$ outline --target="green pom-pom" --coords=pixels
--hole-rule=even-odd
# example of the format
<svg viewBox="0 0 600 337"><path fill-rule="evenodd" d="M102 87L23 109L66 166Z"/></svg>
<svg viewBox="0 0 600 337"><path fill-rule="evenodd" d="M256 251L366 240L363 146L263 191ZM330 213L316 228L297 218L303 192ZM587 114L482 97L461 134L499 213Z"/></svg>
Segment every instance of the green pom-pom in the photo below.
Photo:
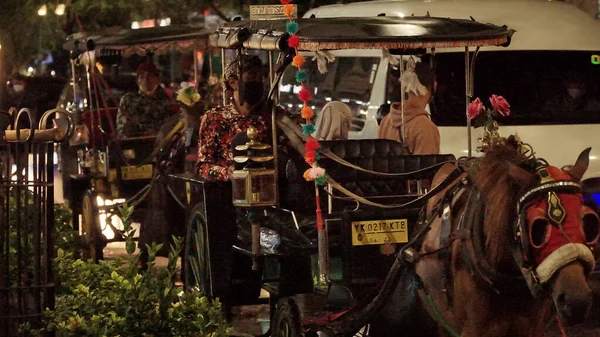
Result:
<svg viewBox="0 0 600 337"><path fill-rule="evenodd" d="M299 82L304 82L307 78L307 73L303 70L301 70L296 73L296 81Z"/></svg>
<svg viewBox="0 0 600 337"><path fill-rule="evenodd" d="M287 33L291 34L295 34L298 31L299 27L298 23L294 21L293 21L286 23L286 29Z"/></svg>
<svg viewBox="0 0 600 337"><path fill-rule="evenodd" d="M318 186L322 186L326 184L327 182L327 177L326 175L321 177L320 177L315 180L315 181Z"/></svg>
<svg viewBox="0 0 600 337"><path fill-rule="evenodd" d="M314 133L315 132L315 128L314 124L310 123L306 124L302 124L302 131L303 135L310 135Z"/></svg>

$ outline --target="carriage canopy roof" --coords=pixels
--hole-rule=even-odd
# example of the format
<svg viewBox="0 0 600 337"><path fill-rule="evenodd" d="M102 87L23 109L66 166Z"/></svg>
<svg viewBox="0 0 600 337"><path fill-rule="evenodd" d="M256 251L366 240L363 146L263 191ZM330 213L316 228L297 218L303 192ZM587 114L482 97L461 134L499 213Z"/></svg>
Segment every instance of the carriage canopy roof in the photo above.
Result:
<svg viewBox="0 0 600 337"><path fill-rule="evenodd" d="M473 20L456 19L436 17L382 17L310 18L298 19L299 29L297 33L300 39L299 50L311 51L345 49L398 49L443 48L474 46L497 46L508 45L513 31L504 26L480 23ZM240 21L228 23L211 36L211 46L223 48L237 48L242 43L248 49L281 50L287 48L286 20L258 20L256 21Z"/></svg>
<svg viewBox="0 0 600 337"><path fill-rule="evenodd" d="M75 34L69 37L63 47L67 50L72 50L76 48L80 50L86 50L87 43L90 39L94 43L96 50L106 49L111 50L119 50L126 56L137 54L144 55L147 51L151 51L160 54L174 48L179 51L186 51L196 49L204 49L207 45L207 41L210 34L214 32L203 27L188 25L175 25L171 26L123 30L113 31L107 31L100 34L93 34L87 35L79 34Z"/></svg>

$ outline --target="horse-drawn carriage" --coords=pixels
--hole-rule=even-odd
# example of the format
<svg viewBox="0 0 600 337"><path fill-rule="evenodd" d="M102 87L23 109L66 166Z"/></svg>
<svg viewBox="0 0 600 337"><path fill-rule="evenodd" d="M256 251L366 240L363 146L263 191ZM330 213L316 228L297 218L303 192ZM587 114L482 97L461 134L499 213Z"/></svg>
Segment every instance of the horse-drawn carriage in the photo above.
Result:
<svg viewBox="0 0 600 337"><path fill-rule="evenodd" d="M73 211L74 228L78 229L80 222L84 258L96 260L103 258L103 249L108 242L123 240L119 219L115 213L116 207L126 201L138 206L132 220L141 221L144 207L143 201L148 194L154 177L154 168L158 158L170 144L175 133L180 132L183 124L173 123L172 127L158 142L156 135L121 138L117 136L116 117L120 98L119 93L138 90L134 75L124 73L121 64L130 57L147 58L168 54L193 52L194 82L196 82L199 71L197 57L207 51L209 30L193 26L168 26L152 28L125 30L97 35L76 34L68 39L64 47L71 52L72 88L66 109L70 111L78 125L73 137L60 147L60 168L62 173L64 196ZM171 104L173 117L179 113L179 104ZM118 84L117 90L109 85L110 81Z"/></svg>
<svg viewBox="0 0 600 337"><path fill-rule="evenodd" d="M454 295L451 283L444 283L441 288L431 289L433 282L417 267L423 257L455 256L463 241L474 248L472 274L487 279L518 279L517 291L527 310L543 307L531 305L527 284L536 296L551 288L561 318L571 323L579 320L570 310L581 310L586 295L568 287L581 284L584 268L587 273L594 262L588 247L594 244L598 235L598 219L586 207L582 218L573 221L583 229L584 236L569 237L573 244L567 258L554 260L552 272L538 268L541 263L530 260L537 253L523 237L533 236L534 248L540 246L550 234L548 222L532 220L522 213L513 229L511 223L469 224L467 233L447 224L466 216L482 217L483 203L465 205L463 199L479 186L475 170L449 169L459 166L453 155L407 155L402 144L386 140L359 140L325 141L318 143L319 166L327 171L324 187L306 181L302 173L311 166L304 162L305 149L302 144L312 141L291 118L276 114L274 109L272 125L287 137L288 144L278 144L275 130L271 144L261 144L249 133L250 142L237 148L249 154L235 158L237 163L254 163L248 167L234 171L230 182L208 181L189 174L171 174L169 183L182 203L187 205L188 226L184 264L187 287L199 286L208 296L221 298L227 305L258 303L261 287L269 293L271 308L270 335L275 336L331 335L351 336L357 333L386 336L393 332L429 336L440 332L456 336L461 329L464 336L482 334L484 330L472 316L482 312L489 313L489 308L463 308L461 318L447 314L453 310L452 303L439 301L440 293ZM506 28L470 21L426 16L398 18L383 17L369 18L302 19L297 21L300 28L295 34L299 39L295 48L288 47L290 36L286 31L287 20L235 22L219 29L210 39L214 47L237 49L239 53L253 49L268 50L272 58L279 51L279 68L270 62L272 95L286 65L301 51L319 52L338 49L382 49L395 55L433 54L439 48L465 48L466 102L472 99L474 60L480 47L507 45L513 32ZM497 147L514 155L514 163L504 157L503 168L517 170L513 166L531 164L534 168L522 174L530 179L522 182L525 189L499 189L515 195L502 195L506 212L516 211L519 194L521 212L544 195L562 196L580 192L578 185L550 169L555 179L548 177L546 163L525 154L526 145L512 137L507 140L491 135L497 143L489 148L492 158ZM516 262L499 272L487 263L486 236L497 225L504 225L501 239L514 249ZM541 314L528 312L519 324L529 331L540 331ZM482 314L506 334L519 335L510 324ZM430 229L444 232L440 244L430 251L423 241L432 240ZM445 271L438 279L466 276L452 273L456 266L442 263L434 266ZM583 153L571 174L575 181L586 160ZM479 193L515 184L507 178ZM577 283L564 282L564 274L576 273ZM485 303L492 305L496 299L485 288ZM258 155L256 151L270 149L271 155ZM445 218L441 231L434 223ZM516 214L502 220L515 220ZM570 303L565 296L578 299ZM472 55L468 47L477 47ZM417 290L424 296L418 300Z"/></svg>
<svg viewBox="0 0 600 337"><path fill-rule="evenodd" d="M360 333L379 337L402 333L418 336L431 336L446 333L453 336L526 336L542 332L552 307L542 297L550 293L562 321L577 323L587 308L590 293L584 280L595 264L590 249L598 238L598 216L582 205L578 180L588 164L585 151L569 172L558 170L523 150L528 147L513 136L506 140L491 132L483 159L468 160L461 166L453 155L408 155L403 144L387 140L345 140L316 142L289 116L282 116L273 108L272 119L273 138L269 143L260 143L250 127L247 143L235 147L245 155L237 155L231 181L208 181L191 172L166 174L169 193L182 208L165 212L184 212L188 222L183 264L186 287L200 287L209 297L222 299L226 306L259 303L261 289L268 291L272 322L267 336L351 336ZM434 54L440 48L465 48L466 102L472 100L474 61L480 47L508 45L513 32L506 28L474 21L429 17L336 18L332 19L309 18L298 20L293 30L288 20L234 21L211 35L211 46L225 49L269 51L271 92L267 100L274 96L284 69L302 52L313 52L326 65L325 51L340 49L380 49L384 55ZM311 166L305 163L308 143L326 174L310 178ZM466 134L470 139L470 119ZM287 142L277 142L282 134ZM99 246L91 239L90 248Z"/></svg>

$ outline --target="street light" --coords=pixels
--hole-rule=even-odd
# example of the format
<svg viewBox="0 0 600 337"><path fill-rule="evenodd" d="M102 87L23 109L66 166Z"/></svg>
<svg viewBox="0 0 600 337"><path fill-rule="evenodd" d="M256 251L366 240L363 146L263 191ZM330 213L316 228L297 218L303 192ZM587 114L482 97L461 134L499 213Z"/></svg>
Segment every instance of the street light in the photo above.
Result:
<svg viewBox="0 0 600 337"><path fill-rule="evenodd" d="M41 16L46 16L47 14L47 5L45 4L41 6L38 10L38 15Z"/></svg>
<svg viewBox="0 0 600 337"><path fill-rule="evenodd" d="M66 6L66 5L61 3L61 4L56 5L56 7L54 9L54 14L58 16L61 16L65 14ZM41 16L46 16L48 12L48 6L45 4L38 9L38 15Z"/></svg>
<svg viewBox="0 0 600 337"><path fill-rule="evenodd" d="M61 16L65 14L65 4L58 4L55 10L55 13L57 16Z"/></svg>

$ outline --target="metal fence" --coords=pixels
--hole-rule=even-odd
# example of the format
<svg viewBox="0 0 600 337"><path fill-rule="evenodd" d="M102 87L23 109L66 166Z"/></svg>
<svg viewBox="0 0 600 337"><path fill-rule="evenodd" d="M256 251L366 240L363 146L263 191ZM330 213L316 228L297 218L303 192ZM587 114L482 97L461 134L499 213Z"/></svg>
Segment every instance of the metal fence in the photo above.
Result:
<svg viewBox="0 0 600 337"><path fill-rule="evenodd" d="M55 288L52 261L54 254L53 234L54 230L54 144L68 135L70 128L69 115L58 110L51 110L41 116L39 124L30 122L36 119L29 110L23 109L18 112L13 108L8 112L0 112L0 337L22 336L27 335L19 329L25 323L34 328L39 326L43 314L46 308L54 309L54 295ZM55 120L67 121L58 127Z"/></svg>

